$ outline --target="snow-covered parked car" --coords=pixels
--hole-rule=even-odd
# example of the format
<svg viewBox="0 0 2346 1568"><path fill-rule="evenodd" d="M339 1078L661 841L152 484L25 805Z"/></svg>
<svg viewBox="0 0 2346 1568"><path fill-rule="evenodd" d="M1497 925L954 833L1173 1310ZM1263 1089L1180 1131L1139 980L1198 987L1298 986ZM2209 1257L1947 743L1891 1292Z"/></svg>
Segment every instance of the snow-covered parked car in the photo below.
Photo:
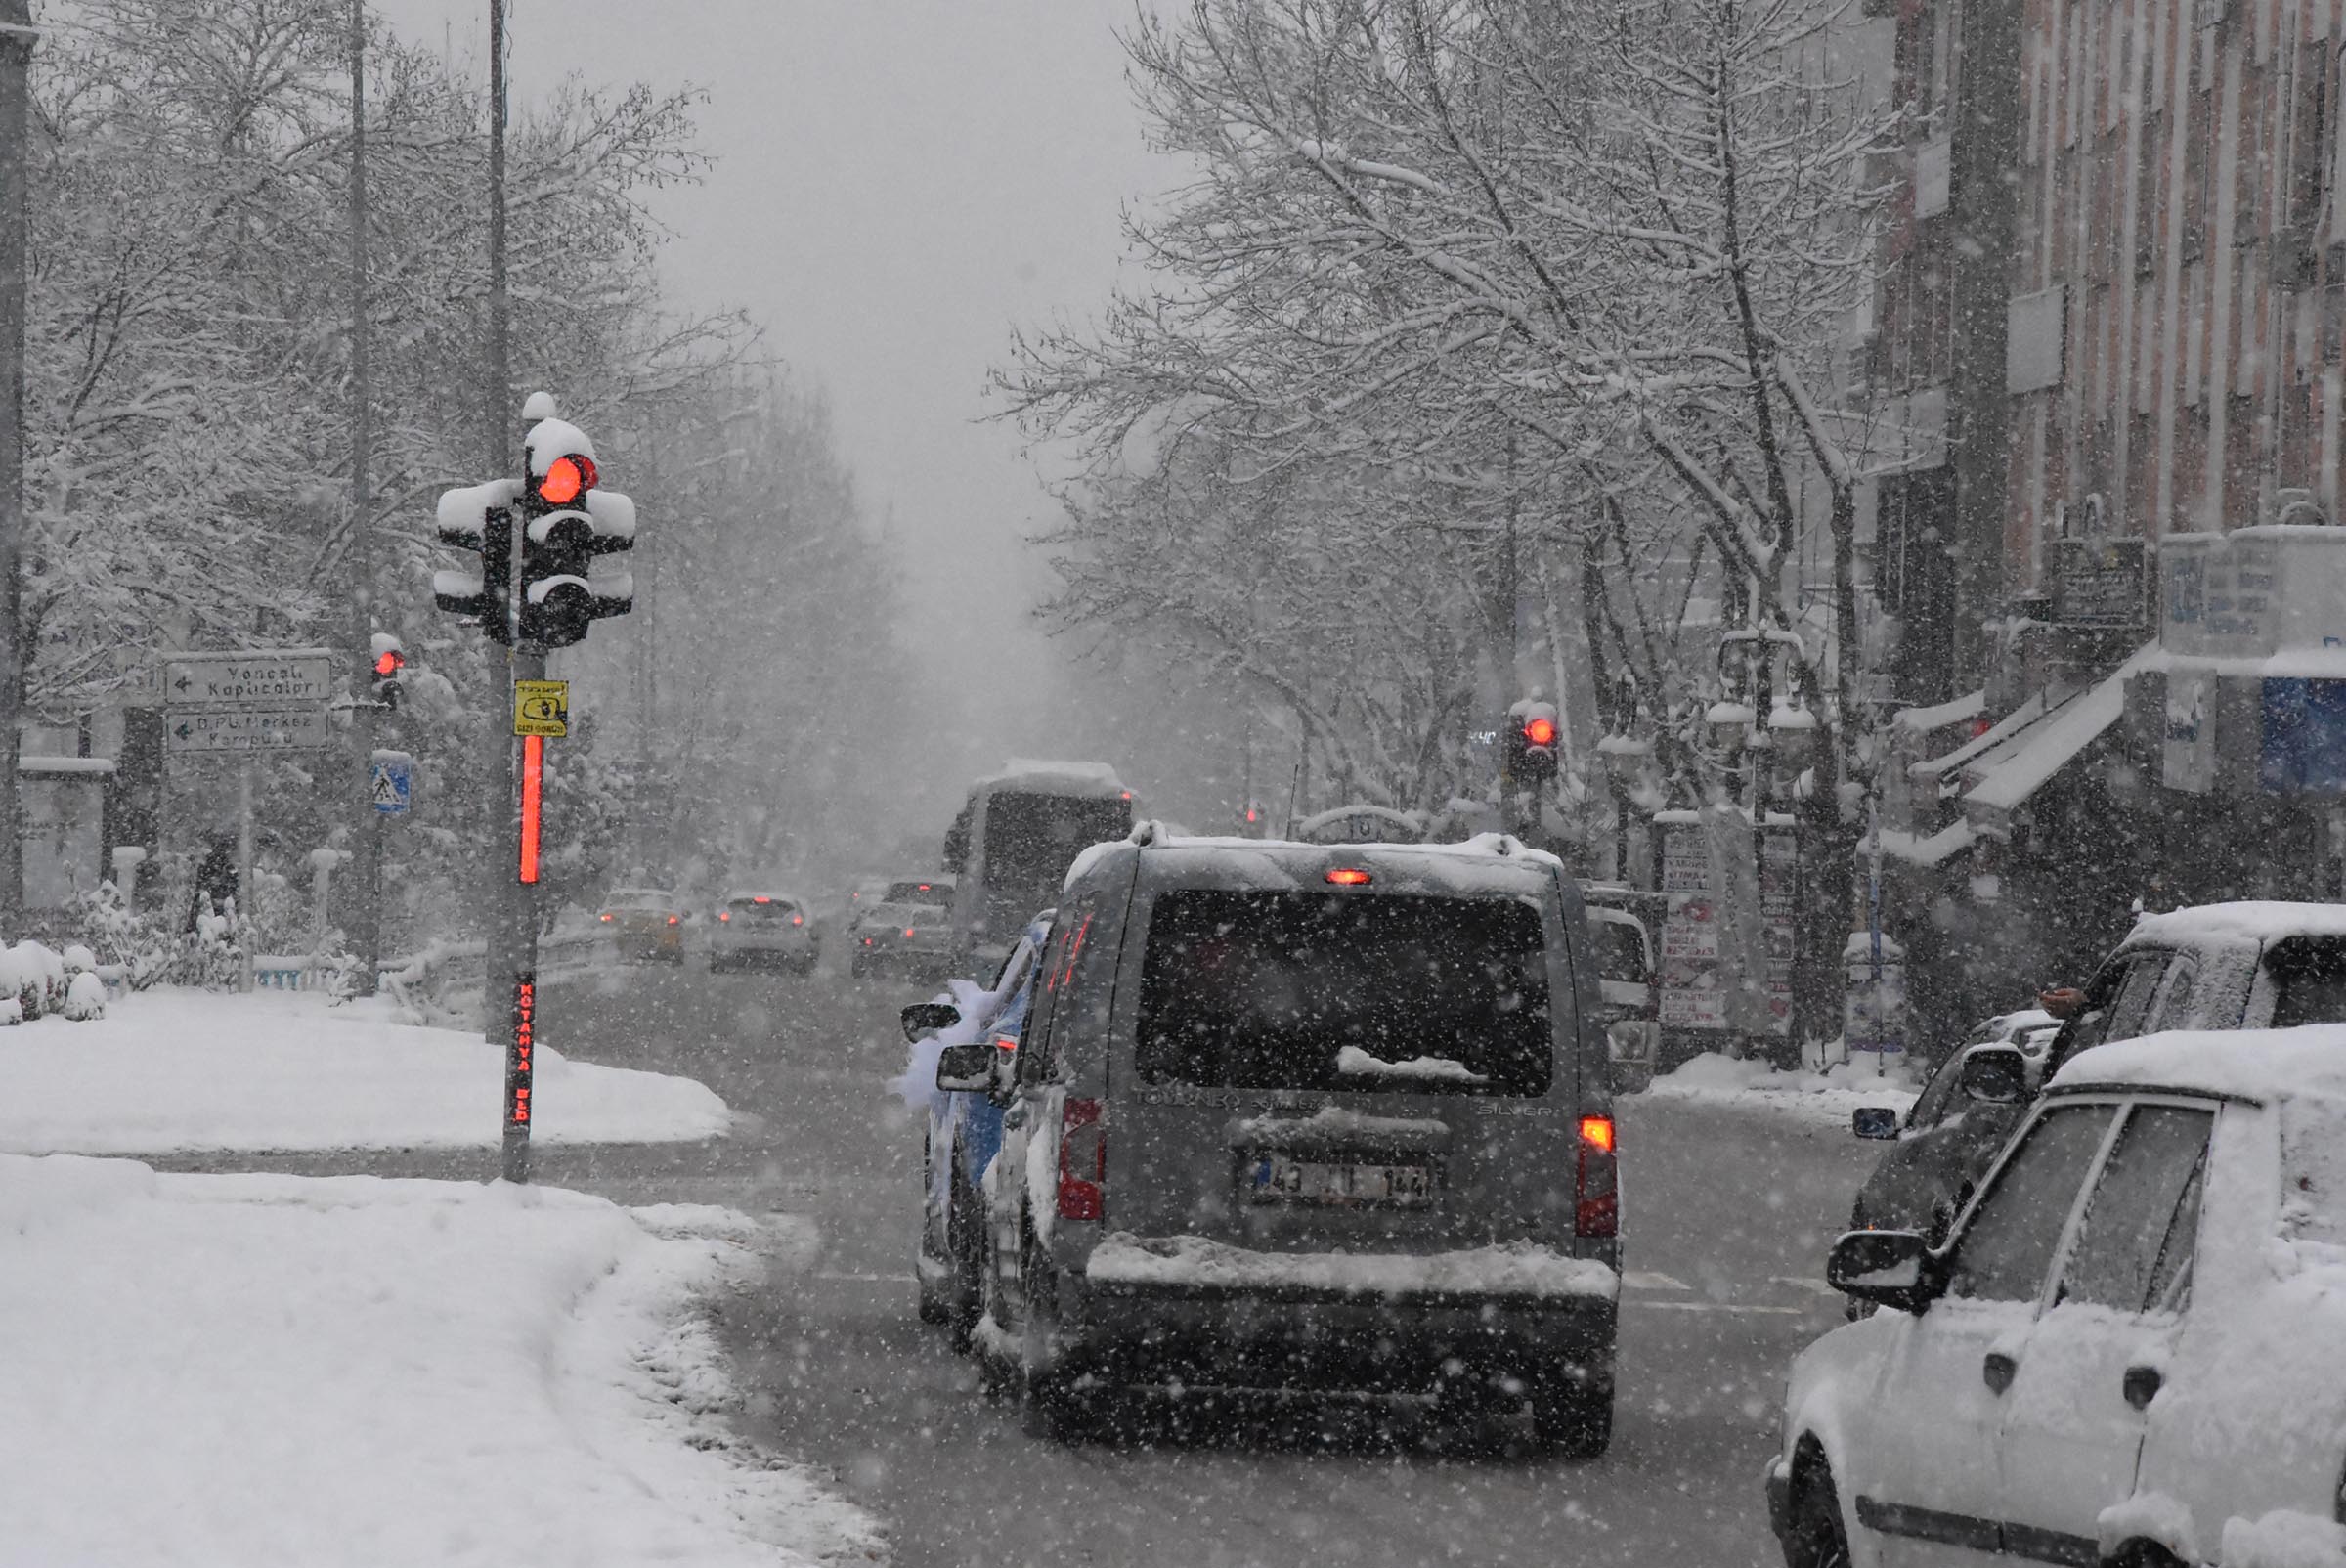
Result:
<svg viewBox="0 0 2346 1568"><path fill-rule="evenodd" d="M1771 1516L1790 1567L2023 1560L2137 1568L2214 1563L2231 1568L2346 1568L2346 1026L2317 1025L2284 1030L2167 1033L2088 1050L2063 1067L1942 1246L1912 1231L1850 1232L1837 1241L1827 1271L1835 1285L1887 1309L1825 1335L1796 1361L1789 1383L1782 1447L1766 1477Z"/></svg>
<svg viewBox="0 0 2346 1568"><path fill-rule="evenodd" d="M2194 906L2144 917L2102 964L2082 991L2048 994L2065 1016L2047 1047L2042 1032L2056 1015L2031 1012L2003 1015L1961 1051L1955 1078L1943 1087L1935 1077L1913 1109L1919 1124L1927 1102L1940 1108L1933 1124L1901 1134L1888 1111L1857 1111L1859 1136L1899 1137L1856 1200L1851 1228L1938 1230L1964 1203L2046 1079L2081 1052L2103 1043L2172 1030L2225 1031L2346 1022L2346 906L2304 902L2245 901Z"/></svg>
<svg viewBox="0 0 2346 1568"><path fill-rule="evenodd" d="M2060 1021L2040 1009L2026 1009L1987 1019L1936 1068L1902 1118L1890 1108L1864 1107L1852 1113L1852 1129L1858 1138L1894 1140L1860 1190L1851 1209L1850 1229L1917 1229L1936 1243L1971 1195L1977 1178L2025 1114L2027 1104L2041 1081ZM1970 1057L1975 1050L2006 1046L2018 1048L2022 1069L2010 1097L1979 1094L1983 1081L1976 1075L1965 1088Z"/></svg>
<svg viewBox="0 0 2346 1568"><path fill-rule="evenodd" d="M984 1172L999 1148L1012 1061L1028 1009L1040 952L1047 940L1052 911L1037 914L986 988L970 981L953 981L948 995L902 1010L902 1024L913 1055L901 1087L923 1112L923 1226L915 1263L921 1320L951 1326L956 1350L965 1349L982 1307L982 1216L978 1202ZM983 1089L949 1091L935 1087L937 1060L946 1047L976 1043L991 1047L989 1081Z"/></svg>
<svg viewBox="0 0 2346 1568"><path fill-rule="evenodd" d="M1127 840L1087 849L1068 876L1018 1053L1002 1149L987 1172L986 1314L974 1337L995 1374L1015 1389L1031 1431L1081 1432L1124 1390L1348 1390L1432 1398L1460 1416L1529 1417L1540 1439L1569 1453L1595 1454L1610 1439L1619 1272L1615 1132L1580 893L1554 858L1495 835L1448 847L1176 839L1144 822ZM993 1049L974 1043L943 1052L939 1087L982 1088Z"/></svg>

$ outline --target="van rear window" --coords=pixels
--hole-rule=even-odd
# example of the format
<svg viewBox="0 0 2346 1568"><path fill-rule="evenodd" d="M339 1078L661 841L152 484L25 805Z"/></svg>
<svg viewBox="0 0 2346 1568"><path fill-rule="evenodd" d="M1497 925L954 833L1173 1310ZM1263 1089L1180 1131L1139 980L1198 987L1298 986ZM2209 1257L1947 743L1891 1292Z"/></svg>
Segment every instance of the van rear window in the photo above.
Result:
<svg viewBox="0 0 2346 1568"><path fill-rule="evenodd" d="M1218 1087L1539 1096L1548 1091L1554 1067L1543 927L1539 910L1521 901L1421 895L1186 890L1160 894L1149 920L1138 1029L1138 1067L1146 1081Z"/></svg>

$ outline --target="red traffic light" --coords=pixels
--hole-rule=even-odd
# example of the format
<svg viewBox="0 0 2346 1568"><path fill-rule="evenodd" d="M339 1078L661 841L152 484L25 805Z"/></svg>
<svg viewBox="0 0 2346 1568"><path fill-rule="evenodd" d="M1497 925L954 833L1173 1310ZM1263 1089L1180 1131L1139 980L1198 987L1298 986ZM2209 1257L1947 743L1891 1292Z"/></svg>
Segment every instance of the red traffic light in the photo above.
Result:
<svg viewBox="0 0 2346 1568"><path fill-rule="evenodd" d="M537 493L542 500L553 505L566 506L576 501L584 492L595 486L598 476L592 459L581 454L566 454L552 460L546 471L537 482Z"/></svg>
<svg viewBox="0 0 2346 1568"><path fill-rule="evenodd" d="M389 678L397 675L406 663L404 653L394 648L387 648L376 655L373 666L375 675L379 678Z"/></svg>
<svg viewBox="0 0 2346 1568"><path fill-rule="evenodd" d="M1556 725L1554 720L1544 716L1535 716L1525 722L1523 732L1525 741L1531 746L1545 747L1553 745L1556 739Z"/></svg>

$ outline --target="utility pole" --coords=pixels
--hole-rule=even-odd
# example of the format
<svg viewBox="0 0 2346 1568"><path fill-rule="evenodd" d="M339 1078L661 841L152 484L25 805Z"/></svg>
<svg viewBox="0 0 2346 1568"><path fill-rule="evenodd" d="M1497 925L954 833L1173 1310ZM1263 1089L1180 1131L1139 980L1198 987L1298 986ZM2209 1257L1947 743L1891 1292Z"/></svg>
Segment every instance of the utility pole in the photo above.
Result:
<svg viewBox="0 0 2346 1568"><path fill-rule="evenodd" d="M25 333L28 67L36 32L30 22L29 0L0 0L0 939L18 927L22 912L20 725L27 653L22 641L21 580L23 540L23 350Z"/></svg>
<svg viewBox="0 0 2346 1568"><path fill-rule="evenodd" d="M532 1088L536 1004L536 888L518 879L524 826L521 806L525 788L538 781L524 779L522 752L510 732L509 708L513 683L543 678L545 659L543 649L524 648L519 635L522 551L517 543L508 554L508 581L497 586L513 618L508 630L507 679L494 726L495 741L511 786L503 799L510 809L499 838L506 851L493 868L493 917L488 924L489 989L487 1034L506 1049L501 1172L508 1182L527 1182L530 1174L530 1097ZM489 129L489 331L486 399L489 472L512 472L508 426L511 387L506 203L506 2L489 0L490 124Z"/></svg>
<svg viewBox="0 0 2346 1568"><path fill-rule="evenodd" d="M368 196L366 173L366 0L351 0L350 32L352 156L349 200L349 283L351 293L351 600L348 666L355 681L365 682L373 666L374 568L369 469L371 453L369 337L367 256ZM352 733L358 820L353 866L351 936L359 966L354 987L359 995L372 995L376 989L381 932L380 888L383 819L372 801L372 767L380 710L369 690L354 690Z"/></svg>

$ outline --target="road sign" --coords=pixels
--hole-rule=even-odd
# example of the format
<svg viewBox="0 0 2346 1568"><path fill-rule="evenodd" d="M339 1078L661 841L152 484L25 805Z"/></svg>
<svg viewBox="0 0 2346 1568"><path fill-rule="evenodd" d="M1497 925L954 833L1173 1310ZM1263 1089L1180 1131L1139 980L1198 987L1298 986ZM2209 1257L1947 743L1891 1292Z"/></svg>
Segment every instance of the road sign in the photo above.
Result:
<svg viewBox="0 0 2346 1568"><path fill-rule="evenodd" d="M566 680L521 680L514 683L514 710L513 732L516 736L567 737L568 689Z"/></svg>
<svg viewBox="0 0 2346 1568"><path fill-rule="evenodd" d="M325 749L331 743L332 731L324 707L294 708L239 708L168 710L164 726L167 754L296 751Z"/></svg>
<svg viewBox="0 0 2346 1568"><path fill-rule="evenodd" d="M163 696L167 705L175 709L287 708L309 703L325 703L333 693L334 653L320 649L268 649L238 652L171 655L166 662Z"/></svg>
<svg viewBox="0 0 2346 1568"><path fill-rule="evenodd" d="M377 751L372 755L370 770L370 798L373 810L378 814L390 816L409 814L412 801L413 759L407 753Z"/></svg>

